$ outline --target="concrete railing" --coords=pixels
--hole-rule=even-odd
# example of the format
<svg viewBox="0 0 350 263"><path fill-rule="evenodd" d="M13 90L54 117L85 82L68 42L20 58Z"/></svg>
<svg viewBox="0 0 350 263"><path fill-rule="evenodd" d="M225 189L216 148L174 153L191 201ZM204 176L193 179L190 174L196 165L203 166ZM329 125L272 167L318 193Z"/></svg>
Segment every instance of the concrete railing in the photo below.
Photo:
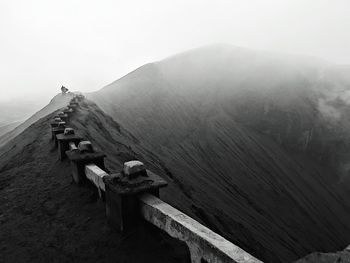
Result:
<svg viewBox="0 0 350 263"><path fill-rule="evenodd" d="M74 142L69 142L69 149L72 150L76 150L77 148L77 147Z"/></svg>
<svg viewBox="0 0 350 263"><path fill-rule="evenodd" d="M144 194L139 197L141 208L141 214L144 219L161 229L173 237L182 241L186 242L190 250L191 257L191 261L198 263L205 261L208 262L219 262L256 263L261 262L240 248L209 229L190 217L154 196L149 194Z"/></svg>
<svg viewBox="0 0 350 263"><path fill-rule="evenodd" d="M103 170L99 167L94 164L89 164L85 166L85 172L87 179L89 179L96 187L98 191L100 197L101 197L103 192L105 192L105 185L102 178L109 175Z"/></svg>
<svg viewBox="0 0 350 263"><path fill-rule="evenodd" d="M146 170L141 162L137 161L125 162L123 172L116 174L108 174L104 169L104 163L103 159L106 155L94 151L90 142L86 141L82 142L82 138L72 133L72 129L69 127L69 134L61 129L57 129L55 122L61 121L57 119L51 125L53 134L59 149L59 158L63 161L66 154L72 165L72 176L75 182L80 184L85 182L89 182L93 184L106 205L106 213L108 222L119 230L125 232L132 228L141 220L145 220L157 227L171 236L186 243L189 249L192 263L210 262L255 263L262 262L240 248L175 208L159 199L159 188L166 186L167 184L163 179L150 171ZM72 99L70 105L70 109L65 111L67 119L72 112L78 107L80 102L84 99L81 95ZM64 153L63 149L69 150ZM78 148L76 143L79 143Z"/></svg>

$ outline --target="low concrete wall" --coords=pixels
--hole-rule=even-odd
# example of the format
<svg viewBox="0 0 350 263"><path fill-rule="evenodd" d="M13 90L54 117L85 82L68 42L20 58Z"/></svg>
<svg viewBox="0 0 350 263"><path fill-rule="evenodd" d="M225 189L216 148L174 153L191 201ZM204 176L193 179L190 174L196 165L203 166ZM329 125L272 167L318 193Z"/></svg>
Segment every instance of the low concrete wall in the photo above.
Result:
<svg viewBox="0 0 350 263"><path fill-rule="evenodd" d="M144 194L139 197L141 214L144 219L161 229L173 237L182 241L186 242L190 250L192 263L208 262L213 263L219 262L242 263L263 263L240 248L209 229L190 217L154 196L149 194ZM103 177L109 175L103 170L94 164L90 164L85 166L86 177L96 186L100 194L105 191L105 185L103 181Z"/></svg>
<svg viewBox="0 0 350 263"><path fill-rule="evenodd" d="M255 258L243 250L188 216L159 199L149 194L143 194L140 198L142 216L149 222L168 233L171 236L187 243L190 250L192 263L193 262L216 262L257 263L261 261Z"/></svg>
<svg viewBox="0 0 350 263"><path fill-rule="evenodd" d="M96 165L94 164L90 164L85 166L85 172L87 179L88 179L97 187L100 197L102 196L102 191L105 192L105 185L103 181L103 177L108 175L106 172Z"/></svg>

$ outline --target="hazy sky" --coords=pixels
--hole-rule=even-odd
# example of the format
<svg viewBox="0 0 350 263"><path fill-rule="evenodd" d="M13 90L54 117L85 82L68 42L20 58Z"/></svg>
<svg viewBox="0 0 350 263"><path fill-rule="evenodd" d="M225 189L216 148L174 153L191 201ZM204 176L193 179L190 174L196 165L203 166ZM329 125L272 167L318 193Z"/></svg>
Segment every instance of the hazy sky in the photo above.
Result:
<svg viewBox="0 0 350 263"><path fill-rule="evenodd" d="M88 91L97 90L139 66L145 63L160 59L184 50L213 43L227 43L257 49L274 50L291 53L298 53L321 57L334 62L350 64L350 0L226 0L207 1L203 0L150 0L139 1L125 0L121 1L85 0L0 0L0 102L21 96L29 99L35 95L45 100L57 93L62 84L73 90Z"/></svg>

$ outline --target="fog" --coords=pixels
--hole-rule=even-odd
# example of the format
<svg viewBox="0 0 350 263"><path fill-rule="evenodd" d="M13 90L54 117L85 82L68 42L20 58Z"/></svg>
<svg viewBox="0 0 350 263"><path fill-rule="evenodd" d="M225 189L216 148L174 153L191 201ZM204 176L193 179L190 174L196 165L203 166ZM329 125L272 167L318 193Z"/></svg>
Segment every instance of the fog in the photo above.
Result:
<svg viewBox="0 0 350 263"><path fill-rule="evenodd" d="M90 91L97 90L139 66L191 48L216 43L225 43L255 49L302 54L324 58L335 63L350 64L350 37L349 33L350 19L348 13L350 2L345 0L293 0L287 1L275 0L227 1L219 0L211 1L189 0L117 1L64 0L57 1L37 0L28 1L15 0L0 0L0 102L4 103L18 100L39 101L44 105L64 85L71 90Z"/></svg>

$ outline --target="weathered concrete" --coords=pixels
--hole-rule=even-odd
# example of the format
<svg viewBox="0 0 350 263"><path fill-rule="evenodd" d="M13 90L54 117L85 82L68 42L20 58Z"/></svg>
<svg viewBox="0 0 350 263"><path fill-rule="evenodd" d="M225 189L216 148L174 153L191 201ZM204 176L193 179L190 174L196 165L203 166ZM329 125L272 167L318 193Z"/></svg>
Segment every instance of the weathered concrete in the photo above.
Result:
<svg viewBox="0 0 350 263"><path fill-rule="evenodd" d="M139 224L141 218L140 213L139 202L137 195L141 193L148 193L159 196L159 188L167 185L167 182L157 175L148 170L144 175L140 175L137 177L129 177L124 174L125 173L113 174L109 176L104 176L103 180L105 184L106 209L107 219L110 225L122 232L127 232L133 229L137 225Z"/></svg>
<svg viewBox="0 0 350 263"><path fill-rule="evenodd" d="M70 105L66 107L68 108L68 110L64 112L67 114L74 112L75 107L71 107Z"/></svg>
<svg viewBox="0 0 350 263"><path fill-rule="evenodd" d="M75 102L70 102L69 107L74 110L79 106L79 104Z"/></svg>
<svg viewBox="0 0 350 263"><path fill-rule="evenodd" d="M89 164L85 166L85 174L87 178L88 179L95 185L98 191L100 198L103 196L103 192L105 192L105 185L102 178L109 175L103 170L99 167L94 164Z"/></svg>
<svg viewBox="0 0 350 263"><path fill-rule="evenodd" d="M67 127L64 131L64 135L74 135L75 133L74 129L72 128Z"/></svg>
<svg viewBox="0 0 350 263"><path fill-rule="evenodd" d="M188 216L152 195L148 194L144 194L139 197L142 216L149 222L168 233L171 236L187 243L190 250L192 262L198 263L203 261L215 263L217 262L246 263L260 263L262 262L243 250Z"/></svg>
<svg viewBox="0 0 350 263"><path fill-rule="evenodd" d="M69 150L77 150L78 149L75 143L73 142L69 142Z"/></svg>
<svg viewBox="0 0 350 263"><path fill-rule="evenodd" d="M52 138L52 140L55 140L57 134L62 133L63 133L65 128L66 128L65 125L67 123L63 122L60 122L57 127L51 128Z"/></svg>
<svg viewBox="0 0 350 263"><path fill-rule="evenodd" d="M71 161L72 173L73 180L78 184L83 184L86 179L85 169L85 165L92 163L93 163L98 166L102 169L105 169L104 162L104 158L107 156L103 153L99 152L82 152L78 149L76 149L72 150L66 151L66 154L69 160Z"/></svg>
<svg viewBox="0 0 350 263"><path fill-rule="evenodd" d="M343 250L348 251L350 252L350 245L349 245Z"/></svg>
<svg viewBox="0 0 350 263"><path fill-rule="evenodd" d="M58 145L58 143L56 135L64 133L65 129L66 129L65 124L65 122L60 122L58 126L59 127L52 128L52 139L53 139L55 143L55 147L59 146Z"/></svg>
<svg viewBox="0 0 350 263"><path fill-rule="evenodd" d="M81 141L78 146L78 148L81 153L84 152L94 152L94 150L90 141Z"/></svg>
<svg viewBox="0 0 350 263"><path fill-rule="evenodd" d="M73 99L75 102L79 102L84 100L85 98L85 96L81 94L76 95Z"/></svg>
<svg viewBox="0 0 350 263"><path fill-rule="evenodd" d="M143 176L147 176L146 170L144 164L141 162L137 160L132 160L134 161L129 161L124 163L123 169L123 173L130 179L132 179L138 177L139 175Z"/></svg>
<svg viewBox="0 0 350 263"><path fill-rule="evenodd" d="M79 143L83 138L75 134L63 134L65 133L61 134L56 135L56 136L58 143L58 151L59 159L62 160L63 160L65 156L65 152L69 149L69 142Z"/></svg>
<svg viewBox="0 0 350 263"><path fill-rule="evenodd" d="M163 178L148 170L146 170L146 176L142 176L134 177L131 179L121 173L116 173L104 178L105 184L109 184L110 190L120 195L133 195L146 192L155 192L152 190L157 190L160 188L167 186L167 182Z"/></svg>
<svg viewBox="0 0 350 263"><path fill-rule="evenodd" d="M55 119L51 122L50 123L51 128L59 127L58 126L61 121L62 123L62 119L57 117L58 118L53 118Z"/></svg>
<svg viewBox="0 0 350 263"><path fill-rule="evenodd" d="M64 121L67 122L69 118L69 115L63 112L61 112L61 114L60 112L58 116Z"/></svg>
<svg viewBox="0 0 350 263"><path fill-rule="evenodd" d="M72 111L71 110L69 107L67 107L63 110L64 114L65 114L69 115Z"/></svg>

